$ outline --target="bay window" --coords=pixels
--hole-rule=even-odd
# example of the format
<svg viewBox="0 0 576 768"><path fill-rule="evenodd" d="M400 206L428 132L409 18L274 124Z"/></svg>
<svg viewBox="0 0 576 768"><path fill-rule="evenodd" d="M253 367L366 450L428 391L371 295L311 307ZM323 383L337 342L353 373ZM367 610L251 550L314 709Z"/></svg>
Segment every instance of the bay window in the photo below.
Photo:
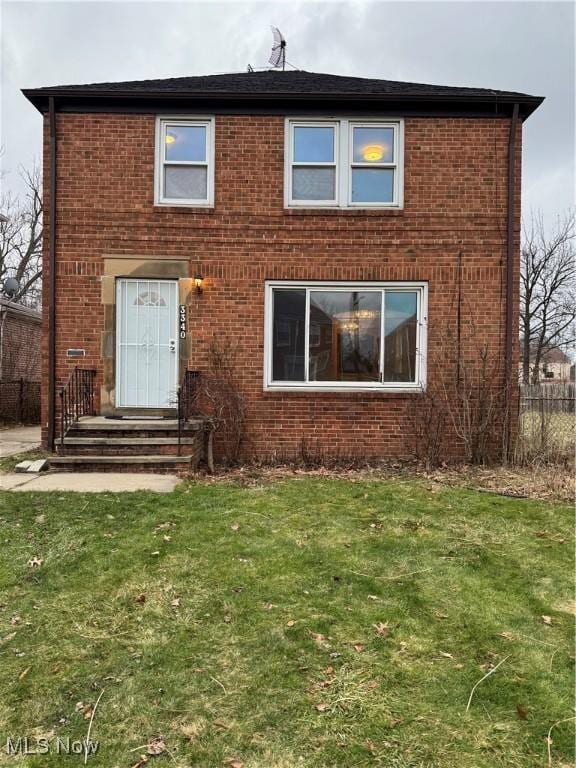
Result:
<svg viewBox="0 0 576 768"><path fill-rule="evenodd" d="M265 388L270 389L365 390L419 390L425 385L426 314L426 283L342 283L328 284L312 282L292 283L271 280L266 286Z"/></svg>
<svg viewBox="0 0 576 768"><path fill-rule="evenodd" d="M286 119L286 205L293 207L340 207L381 208L402 206L403 175L402 120L385 121L340 119L334 120L320 120Z"/></svg>

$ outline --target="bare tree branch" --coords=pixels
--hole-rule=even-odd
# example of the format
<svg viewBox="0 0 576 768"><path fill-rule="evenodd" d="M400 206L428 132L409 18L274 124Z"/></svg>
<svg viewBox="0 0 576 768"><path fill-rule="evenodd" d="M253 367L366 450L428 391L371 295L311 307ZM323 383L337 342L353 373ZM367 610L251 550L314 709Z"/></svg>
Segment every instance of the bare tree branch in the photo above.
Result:
<svg viewBox="0 0 576 768"><path fill-rule="evenodd" d="M41 303L43 213L41 181L41 172L37 166L30 170L20 168L19 172L25 184L25 192L21 199L8 192L0 196L0 212L6 217L6 221L0 221L0 284L9 277L14 277L21 286L13 300L38 309Z"/></svg>
<svg viewBox="0 0 576 768"><path fill-rule="evenodd" d="M525 383L538 382L542 360L547 352L568 345L576 339L576 286L574 269L576 253L576 218L573 212L558 220L555 231L549 236L546 232L541 215L533 216L528 224L524 221L520 282L521 295L520 306L520 331L522 347L522 378Z"/></svg>

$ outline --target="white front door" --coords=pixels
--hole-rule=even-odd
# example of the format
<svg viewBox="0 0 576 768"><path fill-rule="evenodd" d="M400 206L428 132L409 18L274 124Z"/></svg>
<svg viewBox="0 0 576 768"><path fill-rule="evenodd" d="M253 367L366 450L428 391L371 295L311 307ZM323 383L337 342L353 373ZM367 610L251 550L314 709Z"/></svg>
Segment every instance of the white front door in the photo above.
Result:
<svg viewBox="0 0 576 768"><path fill-rule="evenodd" d="M145 408L176 408L176 395L178 376L178 281L172 280L117 279L116 291L116 407Z"/></svg>

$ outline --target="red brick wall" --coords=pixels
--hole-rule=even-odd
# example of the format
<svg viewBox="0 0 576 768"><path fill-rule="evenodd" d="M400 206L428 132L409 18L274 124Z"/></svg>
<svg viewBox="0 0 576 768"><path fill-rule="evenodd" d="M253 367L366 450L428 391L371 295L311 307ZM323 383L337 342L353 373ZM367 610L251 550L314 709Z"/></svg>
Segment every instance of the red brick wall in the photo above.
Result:
<svg viewBox="0 0 576 768"><path fill-rule="evenodd" d="M41 378L41 357L40 353L41 337L41 321L39 317L31 317L21 312L17 309L6 309L5 305L0 305L0 324L5 313L2 331L1 366L0 380L11 381L22 379L33 382L39 382Z"/></svg>
<svg viewBox="0 0 576 768"><path fill-rule="evenodd" d="M284 118L277 116L216 116L215 209L193 209L153 206L155 121L152 115L96 114L58 114L57 119L58 142L57 249L57 378L62 383L73 364L64 358L67 347L86 348L83 364L101 371L100 334L103 327L100 286L104 254L185 255L190 257L190 275L200 272L206 277L204 293L191 302L188 327L192 345L191 368L204 370L211 336L232 338L237 347L237 379L247 401L249 451L263 457L298 453L303 439L314 449L371 456L406 456L413 450L413 429L410 418L417 398L412 394L263 392L264 279L429 280L429 383L433 385L438 369L454 368L442 348L447 325L455 329L458 259L461 264L463 365L471 365L480 344L487 344L499 379L503 378L504 350L507 160L509 119L409 118L405 121L405 209L376 211L285 210L283 206ZM450 448L454 456L461 451L456 438ZM515 219L517 240L519 231L519 207ZM45 297L49 271L44 269ZM46 131L44 158L49 158ZM45 189L49 190L46 166Z"/></svg>

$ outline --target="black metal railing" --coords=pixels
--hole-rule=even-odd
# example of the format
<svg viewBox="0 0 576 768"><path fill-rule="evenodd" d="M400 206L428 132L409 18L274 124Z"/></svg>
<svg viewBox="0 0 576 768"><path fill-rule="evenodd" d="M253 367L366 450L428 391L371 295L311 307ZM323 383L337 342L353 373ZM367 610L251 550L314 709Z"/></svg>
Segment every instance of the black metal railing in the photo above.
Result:
<svg viewBox="0 0 576 768"><path fill-rule="evenodd" d="M64 439L69 430L83 415L94 415L94 382L96 374L95 370L76 367L71 373L67 382L59 391L60 401L60 437L59 446L60 452L64 453Z"/></svg>
<svg viewBox="0 0 576 768"><path fill-rule="evenodd" d="M178 455L181 455L182 428L185 423L197 410L197 403L199 391L199 383L200 371L186 370L180 386L177 391L178 436Z"/></svg>

